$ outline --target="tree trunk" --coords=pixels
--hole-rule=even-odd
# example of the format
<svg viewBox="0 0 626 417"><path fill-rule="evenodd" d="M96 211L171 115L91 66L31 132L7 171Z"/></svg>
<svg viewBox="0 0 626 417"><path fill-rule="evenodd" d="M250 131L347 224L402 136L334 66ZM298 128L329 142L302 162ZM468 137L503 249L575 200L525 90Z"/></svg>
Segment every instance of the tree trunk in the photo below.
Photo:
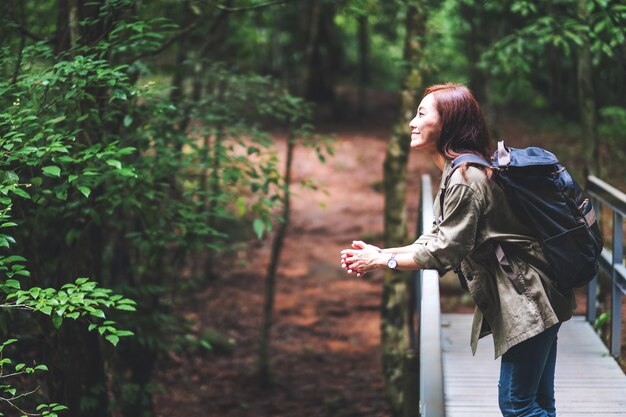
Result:
<svg viewBox="0 0 626 417"><path fill-rule="evenodd" d="M187 60L190 46L189 35L182 37L179 42L179 47L176 58L176 63L171 83L172 89L170 93L170 100L173 104L178 105L184 95L184 81L187 76ZM193 18L193 14L190 3L190 0L183 0L182 2L183 12L182 27L188 27L192 22Z"/></svg>
<svg viewBox="0 0 626 417"><path fill-rule="evenodd" d="M384 166L385 210L385 223L384 239L386 247L404 245L408 237L405 204L406 180L409 140L408 122L412 117L417 106L416 94L422 87L422 77L417 67L422 55L422 46L420 42L425 32L426 15L424 2L412 2L408 7L406 25L406 36L404 57L413 67L405 79L402 95L401 111L399 121L394 127L388 146ZM393 417L405 414L405 407L411 407L416 398L415 385L407 384L407 378L414 373L406 371L405 363L415 363L410 358L411 354L408 350L407 315L407 284L411 275L406 272L396 272L386 271L383 287L383 295L381 317L381 343L383 371L386 385L385 394ZM408 388L414 392L405 392Z"/></svg>
<svg viewBox="0 0 626 417"><path fill-rule="evenodd" d="M585 176L589 174L599 175L599 152L596 119L596 110L595 95L592 76L592 67L590 42L587 35L583 33L583 45L578 48L578 75L577 79L581 127L582 133L582 150L585 160ZM589 16L585 1L579 1L579 15L581 20L586 23L588 20Z"/></svg>
<svg viewBox="0 0 626 417"><path fill-rule="evenodd" d="M363 116L365 112L365 104L367 103L366 90L369 83L369 44L368 21L368 15L360 15L358 18L358 28L359 26L358 34L359 68L358 102L358 115Z"/></svg>
<svg viewBox="0 0 626 417"><path fill-rule="evenodd" d="M269 365L269 348L271 337L271 329L273 322L272 318L275 293L276 272L277 270L285 236L289 222L290 206L291 169L296 139L291 133L288 138L285 170L283 220L279 225L274 238L272 246L271 257L266 278L264 307L263 314L259 345L259 356L258 360L259 380L261 386L267 386L271 380L271 371Z"/></svg>
<svg viewBox="0 0 626 417"><path fill-rule="evenodd" d="M76 15L75 10L72 14L71 9L75 9L75 1L71 0L58 0L57 11L56 33L55 40L55 54L59 54L61 52L69 50L72 45L74 33L71 28L71 16Z"/></svg>
<svg viewBox="0 0 626 417"><path fill-rule="evenodd" d="M319 27L320 26L319 21L321 13L321 0L313 0L312 3L310 15L308 37L306 47L304 53L304 72L302 78L303 81L301 86L302 90L301 94L308 97L313 75L314 68L315 50L318 43Z"/></svg>
<svg viewBox="0 0 626 417"><path fill-rule="evenodd" d="M46 326L54 333L46 361L50 371L48 377L49 394L51 401L60 403L70 408L62 414L67 417L106 417L110 415L107 395L108 391L102 357L100 335L96 332L88 332L84 323L79 323L72 320L66 320L58 331L52 330L50 323ZM49 316L42 319L49 321Z"/></svg>
<svg viewBox="0 0 626 417"><path fill-rule="evenodd" d="M68 417L108 417L110 413L108 393L109 389L105 372L105 358L101 336L96 332L89 332L84 322L65 320L58 330L53 328L49 317L44 316L40 319L46 335L45 340L46 346L42 348L41 354L50 369L47 379L50 400L68 406L69 410L64 414ZM56 288L77 277L91 277L96 281L100 281L98 272L102 270L100 255L103 251L105 238L97 226L91 225L86 228L72 245L62 248L64 255L56 254L47 258L60 260L56 264L46 265L34 270L36 277L46 277L46 272L54 268L52 282L40 282L40 278L32 284L43 286L49 283ZM79 225L59 224L48 218L49 223L37 222L37 227L62 236L67 227L75 228ZM40 243L31 249L47 255L58 249L46 247L51 243L43 241L44 236L32 240Z"/></svg>

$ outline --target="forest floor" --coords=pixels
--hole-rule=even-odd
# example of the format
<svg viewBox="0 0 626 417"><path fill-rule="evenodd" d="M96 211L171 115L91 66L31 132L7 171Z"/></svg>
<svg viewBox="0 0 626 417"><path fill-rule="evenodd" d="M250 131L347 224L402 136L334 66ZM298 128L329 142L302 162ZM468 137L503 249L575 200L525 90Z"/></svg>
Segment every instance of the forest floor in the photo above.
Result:
<svg viewBox="0 0 626 417"><path fill-rule="evenodd" d="M313 178L321 188L314 190L297 188L292 201L292 215L278 272L270 353L273 385L260 387L255 372L258 340L264 296L264 279L269 261L269 245L267 240L226 258L218 280L208 288L197 292L184 303L182 315L195 324L193 330L197 333L216 331L234 341L234 348L194 355L172 355L161 364L156 376L164 391L156 396L156 409L160 417L348 417L381 417L389 415L384 398L380 356L380 307L382 274L377 272L366 275L366 279L357 279L340 269L339 252L357 238L380 245L383 227L382 167L391 124L388 118L373 116L384 123L354 123L350 126L325 126L322 133L333 133L335 154L322 164L311 149L297 148L293 167L294 182ZM415 230L421 173L429 173L437 185L440 177L431 160L414 151L409 160L408 211L411 230ZM461 296L453 282L442 286L442 311L447 312L470 312L474 309L467 296ZM512 132L519 138L517 146L528 141L521 126L511 125ZM277 137L277 150L284 155L284 137ZM584 298L579 298L579 309L584 307Z"/></svg>

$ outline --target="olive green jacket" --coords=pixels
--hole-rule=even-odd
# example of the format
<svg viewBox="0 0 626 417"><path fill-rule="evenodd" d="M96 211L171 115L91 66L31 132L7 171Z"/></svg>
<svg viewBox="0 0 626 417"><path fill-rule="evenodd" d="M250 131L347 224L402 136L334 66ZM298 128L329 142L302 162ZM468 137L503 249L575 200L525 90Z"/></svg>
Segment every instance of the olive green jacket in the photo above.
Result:
<svg viewBox="0 0 626 417"><path fill-rule="evenodd" d="M544 272L547 264L539 243L531 237L529 231L513 214L502 190L482 169L473 166L457 169L452 175L445 191L443 221L440 216L440 196L449 167L449 163L444 169L441 186L435 200L434 209L435 223L431 232L423 235L415 243L414 261L426 268L438 270L440 274L459 268L476 305L471 336L471 348L475 355L478 339L492 332L496 359L513 346L540 333L555 324L569 319L576 305L573 292L560 293ZM521 284L518 292L498 261L495 254L497 243L501 244L514 272Z"/></svg>

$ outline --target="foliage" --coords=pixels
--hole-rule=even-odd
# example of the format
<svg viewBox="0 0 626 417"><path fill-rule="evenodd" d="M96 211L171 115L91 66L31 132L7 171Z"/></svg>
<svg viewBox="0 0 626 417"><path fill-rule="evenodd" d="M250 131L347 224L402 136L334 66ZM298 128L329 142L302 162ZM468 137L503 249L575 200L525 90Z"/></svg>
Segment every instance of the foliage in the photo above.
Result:
<svg viewBox="0 0 626 417"><path fill-rule="evenodd" d="M624 163L626 160L626 148L624 144L626 141L626 108L618 106L607 106L599 109L599 121L598 132L605 146L605 153L609 155L606 159L605 169L606 173L606 177L610 179L610 183L621 189L626 185L626 176L623 171Z"/></svg>
<svg viewBox="0 0 626 417"><path fill-rule="evenodd" d="M599 66L604 58L613 58L626 39L626 7L616 2L595 1L585 2L584 6L590 17L582 16L578 0L563 0L556 4L531 2L526 0L515 0L510 7L510 11L517 16L518 24L514 29L491 45L482 55L480 65L493 76L501 79L514 80L518 79L529 80L533 74L537 74L537 65L545 61L544 54L549 49L559 51L565 62L575 56L577 48L582 47L585 37L589 38L594 64Z"/></svg>
<svg viewBox="0 0 626 417"><path fill-rule="evenodd" d="M87 321L88 330L95 330L114 345L118 343L130 362L116 355L77 357L75 361L110 367L114 384L107 389L121 393L116 402L125 413L132 414L133 402L144 404L140 396L153 390L151 385L132 382L132 374L150 373L155 361L142 361L172 347L173 342L189 339L180 335L190 331L169 311L179 292L180 271L196 251L210 249L209 261L236 247L253 232L260 238L272 229L277 209L284 199L283 183L268 126L278 126L303 138L310 137L310 107L267 77L243 74L190 57L188 61L206 65L206 71L189 79L199 89L189 96L180 85L180 99L174 99L173 91L151 80L154 75L144 59L168 46L168 38L185 30L162 16L153 17L130 0L102 3L75 3L86 11L78 32L79 36L60 48L49 40L7 43L0 51L0 71L6 76L0 84L2 112L0 116L2 183L0 190L1 228L13 227L13 234L0 234L0 247L15 247L20 256L8 253L0 259L0 268L6 275L0 286L5 295L4 308L40 312L51 317L55 329L67 319ZM75 384L83 389L83 400L68 406L99 410L107 406L89 397L90 381L78 379ZM41 326L24 326L24 319L16 319L17 336L43 330ZM69 349L53 332L44 338L50 349ZM212 16L215 10L193 9L190 16ZM132 319L108 310L130 311L138 309ZM322 158L324 142L304 141L317 147ZM136 333L135 339L124 344L119 338ZM131 300L105 287L112 287L137 301ZM40 413L60 411L55 404ZM17 278L31 277L27 286ZM118 329L117 320L130 330ZM93 275L94 281L84 278L71 277ZM77 339L78 346L90 342Z"/></svg>
<svg viewBox="0 0 626 417"><path fill-rule="evenodd" d="M35 267L36 274L32 274L26 266L27 258L9 252L17 245L18 253L23 251L13 235L19 235L26 225L11 220L12 210L16 204L21 215L26 205L34 216L39 211L56 216L68 215L82 205L96 188L113 178L135 175L131 170L123 168L118 159L133 150L109 146L80 144L80 123L88 118L79 111L81 101L93 98L86 85L115 85L121 78L121 74L106 68L101 60L92 60L79 56L71 62L62 61L50 66L41 65L43 59L51 57L49 50L44 44L36 44L23 50L20 65L23 72L17 73L14 82L0 81L2 109L0 116L1 149L0 164L3 174L0 186L0 229L14 228L14 233L4 232L0 237L0 246L7 251L0 259L0 270L4 276L0 285L2 308L39 312L51 317L54 327L59 328L64 318L89 321L89 330L96 330L115 346L121 337L132 335L129 331L119 329L114 321L106 319L105 310L113 309L135 311L135 302L100 286L86 278L79 278L56 289L37 286L20 280L29 277L43 283L40 269ZM32 368L17 364L13 373L2 375L3 379L48 369L43 364ZM14 401L30 393L16 394L16 389L10 383L3 385L3 391L13 397L4 398L4 402L19 409ZM37 406L38 414L52 416L66 407L56 404ZM0 53L0 67L17 67L17 63L5 47ZM2 363L8 366L14 361L5 357ZM68 241L72 240L71 230L64 238ZM22 218L18 213L15 220L19 222ZM9 339L2 348L15 340Z"/></svg>

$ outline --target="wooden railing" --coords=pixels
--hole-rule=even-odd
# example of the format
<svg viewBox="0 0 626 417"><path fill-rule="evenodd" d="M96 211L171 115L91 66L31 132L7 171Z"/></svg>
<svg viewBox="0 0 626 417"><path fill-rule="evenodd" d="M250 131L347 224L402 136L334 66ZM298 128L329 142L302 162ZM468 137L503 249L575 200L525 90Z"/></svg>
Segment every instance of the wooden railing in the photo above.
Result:
<svg viewBox="0 0 626 417"><path fill-rule="evenodd" d="M605 245L600 258L600 267L611 277L611 309L610 344L609 348L612 355L617 358L620 356L622 327L622 307L623 297L626 293L626 268L624 264L624 219L626 215L626 194L607 183L594 176L588 176L586 185L586 189L591 198L600 226L605 220L601 214L601 206L609 208L612 213L612 242L610 249ZM587 320L593 324L596 318L597 277L588 285L587 304Z"/></svg>
<svg viewBox="0 0 626 417"><path fill-rule="evenodd" d="M441 342L441 316L439 292L439 280L438 273L433 270L423 270L413 273L416 292L414 299L416 303L414 310L418 320L413 321L418 325L411 333L414 337L410 343L419 351L420 396L419 407L421 417L445 417L443 369ZM418 236L431 229L433 222L433 197L430 175L422 175L422 185L420 209L420 218L418 222L417 231Z"/></svg>

